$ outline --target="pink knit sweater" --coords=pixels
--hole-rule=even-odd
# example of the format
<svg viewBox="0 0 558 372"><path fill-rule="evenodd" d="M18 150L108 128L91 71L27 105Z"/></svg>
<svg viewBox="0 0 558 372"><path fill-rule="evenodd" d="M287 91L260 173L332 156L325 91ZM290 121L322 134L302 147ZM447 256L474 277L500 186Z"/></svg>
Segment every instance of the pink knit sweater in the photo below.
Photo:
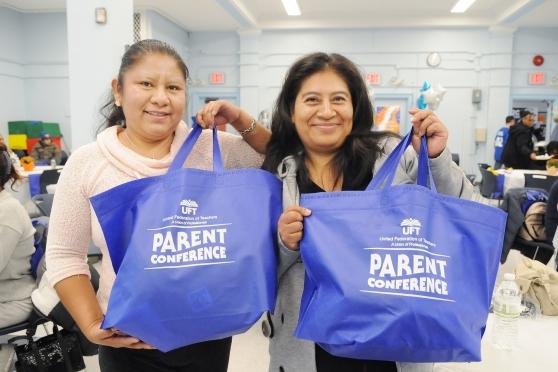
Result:
<svg viewBox="0 0 558 372"><path fill-rule="evenodd" d="M101 250L103 256L100 273L100 285L97 295L101 307L105 313L115 275L101 228L89 201L90 197L124 183L140 178L164 174L190 131L182 121L177 128L170 152L165 158L158 160L149 159L138 154L121 144L117 137L118 126L108 128L98 135L96 142L81 147L72 154L63 170L56 189L49 227L48 245L46 250L47 276L52 286L71 275L89 275L86 257L90 241ZM219 139L224 165L228 168L260 167L264 157L255 152L241 137L220 132ZM185 163L186 168L212 169L212 140L211 131L204 131Z"/></svg>

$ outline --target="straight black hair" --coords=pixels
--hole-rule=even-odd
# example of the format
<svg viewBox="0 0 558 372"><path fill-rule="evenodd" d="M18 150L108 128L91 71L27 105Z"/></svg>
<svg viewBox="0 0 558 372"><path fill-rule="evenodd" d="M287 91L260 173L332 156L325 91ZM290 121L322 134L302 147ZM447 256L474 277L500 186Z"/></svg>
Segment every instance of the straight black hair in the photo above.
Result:
<svg viewBox="0 0 558 372"><path fill-rule="evenodd" d="M0 147L0 187L5 190L5 184L12 180L11 186L13 191L14 189L15 182L21 179L21 177L16 171L9 153L7 147L3 143Z"/></svg>
<svg viewBox="0 0 558 372"><path fill-rule="evenodd" d="M286 156L293 155L297 162L299 171L298 176L300 186L305 187L311 184L308 171L305 165L305 150L292 121L296 98L304 81L314 74L329 69L341 77L347 85L351 95L353 110L353 125L350 133L340 149L334 157L332 165L336 181L342 175L351 169L352 178L343 180L345 188L352 189L369 178L375 162L381 150L378 145L379 138L389 134L371 131L373 124L373 109L366 86L361 74L355 64L345 57L337 53L328 54L319 52L307 55L295 62L288 71L273 112L271 128L272 135L267 148L265 161L262 167L270 172L276 172L279 165Z"/></svg>

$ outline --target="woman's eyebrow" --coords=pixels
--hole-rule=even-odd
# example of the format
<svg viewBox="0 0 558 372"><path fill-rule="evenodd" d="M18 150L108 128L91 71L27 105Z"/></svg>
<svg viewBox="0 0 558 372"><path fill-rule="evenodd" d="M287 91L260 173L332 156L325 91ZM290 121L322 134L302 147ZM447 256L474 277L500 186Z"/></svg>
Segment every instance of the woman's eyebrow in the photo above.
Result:
<svg viewBox="0 0 558 372"><path fill-rule="evenodd" d="M320 95L324 94L323 92L309 91L310 92L305 92L300 95L303 97L309 95ZM347 96L349 95L349 93L345 91L336 91L327 93L329 95L337 95L339 94Z"/></svg>

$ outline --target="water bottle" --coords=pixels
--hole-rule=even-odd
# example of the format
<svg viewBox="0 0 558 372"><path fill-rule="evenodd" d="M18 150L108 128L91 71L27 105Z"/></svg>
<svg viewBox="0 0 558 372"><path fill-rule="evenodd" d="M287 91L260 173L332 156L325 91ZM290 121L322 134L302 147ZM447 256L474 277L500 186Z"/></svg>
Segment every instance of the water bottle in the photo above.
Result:
<svg viewBox="0 0 558 372"><path fill-rule="evenodd" d="M50 160L50 165L52 169L56 169L56 161L54 158Z"/></svg>
<svg viewBox="0 0 558 372"><path fill-rule="evenodd" d="M506 273L503 280L496 290L493 300L493 305L494 319L492 335L492 341L495 347L504 350L512 350L518 347L518 327L519 317L522 309L521 300L522 296L519 288L515 280L515 275L512 273Z"/></svg>

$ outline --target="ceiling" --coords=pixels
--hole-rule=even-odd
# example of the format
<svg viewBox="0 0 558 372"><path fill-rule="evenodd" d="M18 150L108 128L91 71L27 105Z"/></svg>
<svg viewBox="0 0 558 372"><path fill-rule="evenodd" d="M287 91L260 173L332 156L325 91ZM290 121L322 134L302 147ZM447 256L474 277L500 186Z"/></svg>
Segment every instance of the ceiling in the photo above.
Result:
<svg viewBox="0 0 558 372"><path fill-rule="evenodd" d="M342 0L298 0L302 15L297 17L290 17L286 15L280 0L134 0L134 7L138 10L154 10L178 24L189 31L218 31L248 29L278 29L371 28L397 27L401 28L430 27L558 27L558 0L477 0L465 14L453 14L449 12L457 0ZM65 10L65 0L0 0L0 5L22 12L56 12Z"/></svg>

